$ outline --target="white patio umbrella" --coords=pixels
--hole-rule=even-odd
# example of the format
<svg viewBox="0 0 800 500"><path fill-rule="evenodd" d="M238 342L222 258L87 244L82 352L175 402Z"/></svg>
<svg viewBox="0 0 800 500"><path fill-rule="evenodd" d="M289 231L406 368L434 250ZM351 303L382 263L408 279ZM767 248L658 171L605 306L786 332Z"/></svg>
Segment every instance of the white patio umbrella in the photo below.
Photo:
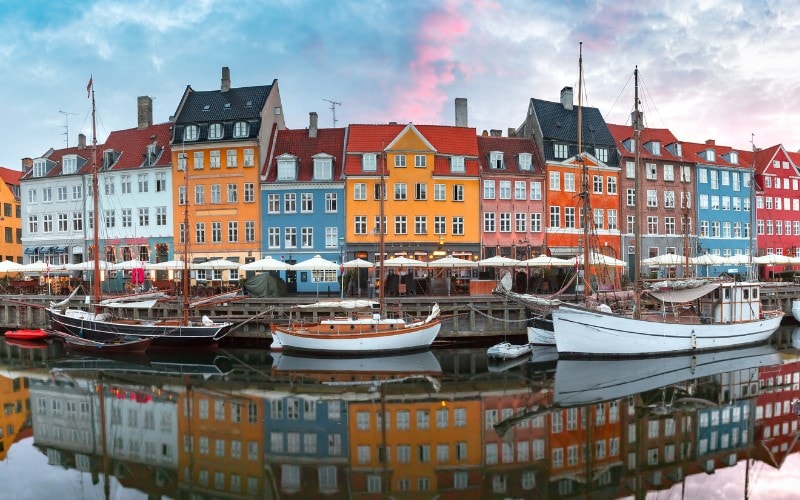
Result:
<svg viewBox="0 0 800 500"><path fill-rule="evenodd" d="M461 268L471 268L478 267L478 263L471 261L451 256L448 256L428 262L428 267L435 268L448 268L452 269Z"/></svg>
<svg viewBox="0 0 800 500"><path fill-rule="evenodd" d="M184 261L178 260L170 260L172 261L167 261L155 263L145 263L145 270L155 270L159 271L172 270L182 271L185 265Z"/></svg>
<svg viewBox="0 0 800 500"><path fill-rule="evenodd" d="M674 254L666 253L668 254L661 254L650 258L644 259L641 262L642 265L651 266L668 266L679 265L685 263L685 257Z"/></svg>
<svg viewBox="0 0 800 500"><path fill-rule="evenodd" d="M290 265L280 260L275 259L270 256L265 257L265 258L245 264L239 266L239 271L281 271L290 269Z"/></svg>
<svg viewBox="0 0 800 500"><path fill-rule="evenodd" d="M190 265L192 269L199 270L232 270L237 269L241 266L238 262L234 262L229 260L220 258Z"/></svg>
<svg viewBox="0 0 800 500"><path fill-rule="evenodd" d="M594 252L590 252L589 257L589 265L596 266L623 267L627 266L627 263L609 256ZM583 265L584 255L579 255L568 260L573 265L577 262Z"/></svg>
<svg viewBox="0 0 800 500"><path fill-rule="evenodd" d="M68 264L62 267L65 269L72 271L94 271L94 261L89 260L91 261L87 261L75 264ZM99 266L100 270L113 270L113 264L103 260L99 260ZM51 266L52 271L53 266Z"/></svg>
<svg viewBox="0 0 800 500"><path fill-rule="evenodd" d="M525 260L520 263L520 266L531 267L570 267L574 266L574 263L567 260L545 255L542 254L533 258Z"/></svg>
<svg viewBox="0 0 800 500"><path fill-rule="evenodd" d="M3 260L0 264L0 274L17 273L22 272L23 265L12 261L7 260Z"/></svg>
<svg viewBox="0 0 800 500"><path fill-rule="evenodd" d="M751 258L749 254L739 254L737 255L732 255L725 258L727 263L731 265L746 265L751 263Z"/></svg>
<svg viewBox="0 0 800 500"><path fill-rule="evenodd" d="M21 271L24 273L38 274L56 271L61 271L66 268L62 265L53 265L42 261L36 262L22 265Z"/></svg>
<svg viewBox="0 0 800 500"><path fill-rule="evenodd" d="M501 256L496 256L481 260L476 263L480 266L485 267L511 267L520 265L521 261L519 260Z"/></svg>
<svg viewBox="0 0 800 500"><path fill-rule="evenodd" d="M382 265L386 267L393 267L397 268L408 267L427 267L427 263L418 260L402 257L394 257L386 260L382 262L377 262L375 266L379 267Z"/></svg>
<svg viewBox="0 0 800 500"><path fill-rule="evenodd" d="M340 268L340 264L323 258L320 255L316 255L311 258L292 265L289 269L297 271L311 271L334 270L338 271Z"/></svg>
<svg viewBox="0 0 800 500"><path fill-rule="evenodd" d="M786 255L770 254L769 254L753 258L753 263L764 265L782 265L791 264L795 262L793 258Z"/></svg>
<svg viewBox="0 0 800 500"><path fill-rule="evenodd" d="M375 265L372 263L363 259L357 258L352 260L344 262L341 266L348 269L359 268L373 268Z"/></svg>
<svg viewBox="0 0 800 500"><path fill-rule="evenodd" d="M131 260L115 263L110 265L109 269L116 270L130 270L138 268L144 268L145 263L137 259L133 259L135 260Z"/></svg>

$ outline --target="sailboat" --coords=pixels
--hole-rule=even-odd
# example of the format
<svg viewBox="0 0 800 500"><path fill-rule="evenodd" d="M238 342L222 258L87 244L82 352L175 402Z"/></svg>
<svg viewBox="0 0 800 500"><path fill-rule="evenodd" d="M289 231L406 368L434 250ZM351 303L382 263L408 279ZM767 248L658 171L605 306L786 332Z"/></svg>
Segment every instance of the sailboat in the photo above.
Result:
<svg viewBox="0 0 800 500"><path fill-rule="evenodd" d="M133 337L150 338L153 346L213 345L227 334L232 326L230 322L216 322L204 315L199 321L190 321L188 317L189 306L188 279L188 262L184 263L183 317L178 319L153 320L119 317L101 310L104 306L101 301L100 278L101 274L99 244L99 186L97 156L96 113L94 89L90 82L92 105L92 126L93 138L92 155L93 233L93 277L92 298L94 302L93 310L89 311L70 307L68 299L51 305L46 310L53 329L93 341L104 342L110 341L117 342L122 338ZM106 304L109 308L115 304ZM188 217L188 209L184 215Z"/></svg>
<svg viewBox="0 0 800 500"><path fill-rule="evenodd" d="M629 314L615 314L608 306L595 308L564 303L552 311L554 338L560 356L588 357L603 356L626 357L649 356L721 349L764 342L777 330L784 315L783 311L763 311L760 299L760 286L758 282L720 280L694 283L693 287L687 288L685 279L680 284L664 281L647 288L641 275L641 219L640 198L642 173L639 169L642 125L639 111L638 68L634 71L635 81L634 141L636 174L635 179L635 259L634 310ZM584 250L584 269L588 264L588 248ZM645 296L650 299L648 304L644 300Z"/></svg>
<svg viewBox="0 0 800 500"><path fill-rule="evenodd" d="M360 314L356 312L346 315L337 316L308 324L298 322L287 325L271 325L272 340L271 349L275 351L300 351L333 354L362 354L366 353L385 354L429 348L440 331L441 325L440 310L437 303L433 304L430 314L426 317L408 321L402 318L390 318L386 314L384 287L380 285L378 307L370 313ZM379 283L384 284L384 229L379 227L380 270L379 275ZM380 180L381 194L385 192L385 162L382 163ZM384 195L380 195L380 221L384 221Z"/></svg>

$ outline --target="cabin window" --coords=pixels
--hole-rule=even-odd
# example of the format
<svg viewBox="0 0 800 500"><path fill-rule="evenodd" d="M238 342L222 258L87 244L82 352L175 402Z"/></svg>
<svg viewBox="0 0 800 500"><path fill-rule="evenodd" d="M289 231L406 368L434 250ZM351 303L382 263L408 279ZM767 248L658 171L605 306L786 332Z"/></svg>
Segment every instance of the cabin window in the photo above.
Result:
<svg viewBox="0 0 800 500"><path fill-rule="evenodd" d="M730 288L725 288L723 291L723 300L727 301L730 300Z"/></svg>
<svg viewBox="0 0 800 500"><path fill-rule="evenodd" d="M743 296L743 300L747 301L748 299L749 301L749 289L747 288L743 288L742 290Z"/></svg>
<svg viewBox="0 0 800 500"><path fill-rule="evenodd" d="M751 295L753 301L758 300L758 290L757 288L753 288L751 292Z"/></svg>

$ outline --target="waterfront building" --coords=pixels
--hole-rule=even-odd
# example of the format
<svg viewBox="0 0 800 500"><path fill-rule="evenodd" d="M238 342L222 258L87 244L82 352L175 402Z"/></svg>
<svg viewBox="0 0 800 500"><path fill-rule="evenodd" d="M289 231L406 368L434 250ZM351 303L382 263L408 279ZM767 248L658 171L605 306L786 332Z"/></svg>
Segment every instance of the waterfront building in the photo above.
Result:
<svg viewBox="0 0 800 500"><path fill-rule="evenodd" d="M704 143L682 142L684 159L696 166L696 182L698 233L697 255L712 254L726 257L750 254L751 240L751 201L752 153L716 144L714 140L709 140ZM746 272L746 263L739 265L708 266L699 274L715 276L733 269L741 273Z"/></svg>
<svg viewBox="0 0 800 500"><path fill-rule="evenodd" d="M263 212L261 218L263 239L259 253L260 257L269 256L287 263L293 264L319 255L326 259L340 263L348 259L344 231L344 182L342 175L344 156L345 128L318 129L318 114L312 111L308 129L278 130L263 169L261 191ZM286 271L285 276L288 293L302 292L333 291L340 294L339 272L335 271Z"/></svg>
<svg viewBox="0 0 800 500"><path fill-rule="evenodd" d="M789 455L799 450L798 429L800 417L798 406L800 399L800 362L786 359L782 364L759 368L757 384L754 380L752 385L761 388L759 393L757 388L752 394L757 394L754 421L754 440L756 444L753 457L775 468L780 468Z"/></svg>
<svg viewBox="0 0 800 500"><path fill-rule="evenodd" d="M278 82L274 80L271 85L231 87L229 68L223 66L220 90L196 91L188 85L175 112L172 142L173 166L172 179L175 214L173 226L174 246L181 256L195 262L224 258L240 264L255 260L261 251L261 199L256 191L260 181L260 168L266 160L271 135L285 127ZM222 270L194 271L196 279L220 283L223 278ZM238 282L238 269L224 271L227 281ZM187 240L189 255L182 255L185 251Z"/></svg>
<svg viewBox="0 0 800 500"><path fill-rule="evenodd" d="M21 233L27 262L45 261L54 264L73 264L91 260L94 251L93 232L92 170L95 160L98 169L100 258L111 263L136 259L147 262L154 257L166 261L171 254L172 228L172 198L170 186L171 154L169 146L172 123L152 124L152 99L146 95L137 99L138 127L124 130L112 131L103 145L87 145L85 136L80 134L77 147L49 151L39 158L23 160L21 187L26 201L26 223ZM107 272L102 285L105 291L124 291L129 281L126 272ZM52 283L59 294L61 281Z"/></svg>
<svg viewBox="0 0 800 500"><path fill-rule="evenodd" d="M682 146L669 130L643 127L640 132L641 149L638 153L641 196L639 205L641 244L641 260L665 254L692 256L691 250L696 246L694 211L695 190L692 181L692 165L683 161ZM624 259L628 264L629 279L633 279L635 253L636 195L636 159L634 126L609 124L608 128L615 140L621 167L619 192L621 200L622 246ZM687 276L685 266L672 266L644 269L642 275L646 277Z"/></svg>
<svg viewBox="0 0 800 500"><path fill-rule="evenodd" d="M448 255L476 261L480 253L480 185L477 138L474 128L464 126L404 125L391 123L383 125L349 125L345 165L346 218L345 226L348 255L375 262L379 260L379 229L383 226L386 256L405 256L426 262ZM444 276L447 271L439 269L435 272L434 283L441 284L444 292ZM380 203L382 178L385 184L384 203ZM420 274L417 285L429 282ZM383 225L379 220L383 209Z"/></svg>
<svg viewBox="0 0 800 500"><path fill-rule="evenodd" d="M482 186L481 203L482 224L481 231L482 259L498 255L525 260L542 251L544 236L542 216L544 209L543 193L544 175L544 164L535 142L529 138L501 137L501 130L492 130L489 135L478 136L478 144Z"/></svg>
<svg viewBox="0 0 800 500"><path fill-rule="evenodd" d="M578 151L578 107L573 104L573 88L563 87L559 103L532 98L524 121L516 131L516 136L533 138L544 157L546 164L546 183L545 204L549 209L546 218L545 244L550 255L562 257L571 257L582 253L584 245L588 244L593 250L615 258L621 259L619 216L620 203L619 188L619 161L616 144L599 110L592 107L581 106L581 151ZM589 225L589 241L585 243L583 233L583 195L587 196L591 213L585 215ZM584 181L584 168L588 179Z"/></svg>
<svg viewBox="0 0 800 500"><path fill-rule="evenodd" d="M797 196L800 178L798 167L784 147L779 144L769 148L756 151L753 165L756 184L756 234L758 255L774 254L795 257L800 256L800 200ZM784 270L785 264L763 265L761 278L767 279Z"/></svg>
<svg viewBox="0 0 800 500"><path fill-rule="evenodd" d="M31 401L29 395L29 379L25 377L13 377L1 376L0 381L0 405L3 409L3 413L0 417L0 450L0 461L5 460L12 444L23 437L26 430L31 428Z"/></svg>
<svg viewBox="0 0 800 500"><path fill-rule="evenodd" d="M20 183L21 171L0 167L0 203L2 207L2 214L0 214L0 228L2 228L2 239L0 239L0 259L16 262L22 264L22 214L20 192Z"/></svg>

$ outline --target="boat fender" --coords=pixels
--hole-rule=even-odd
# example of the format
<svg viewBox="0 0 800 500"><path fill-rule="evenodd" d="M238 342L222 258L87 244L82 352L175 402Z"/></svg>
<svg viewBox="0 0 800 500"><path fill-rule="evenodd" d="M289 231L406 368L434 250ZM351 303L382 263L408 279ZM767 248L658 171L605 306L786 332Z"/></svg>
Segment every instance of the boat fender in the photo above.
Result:
<svg viewBox="0 0 800 500"><path fill-rule="evenodd" d="M599 311L605 313L612 313L612 311L611 307L606 304L600 304L595 308Z"/></svg>

